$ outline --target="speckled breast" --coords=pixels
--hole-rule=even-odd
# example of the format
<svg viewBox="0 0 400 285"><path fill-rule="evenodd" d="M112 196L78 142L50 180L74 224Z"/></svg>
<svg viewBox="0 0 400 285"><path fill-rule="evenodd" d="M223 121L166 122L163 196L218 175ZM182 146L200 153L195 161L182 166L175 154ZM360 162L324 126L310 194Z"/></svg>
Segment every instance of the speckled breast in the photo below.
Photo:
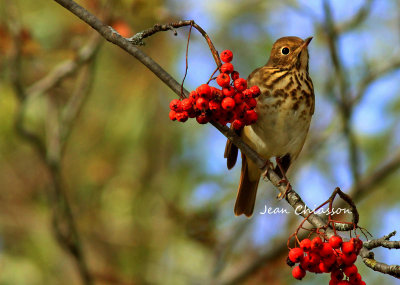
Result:
<svg viewBox="0 0 400 285"><path fill-rule="evenodd" d="M311 118L314 112L314 98L313 87L311 79L307 73L296 70L271 70L268 75L264 73L260 76L266 76L257 82L262 92L258 99L258 103L256 108L259 118L256 124L245 128L244 132L245 140L255 148L259 154L267 158L289 154L295 159L303 146L310 124Z"/></svg>

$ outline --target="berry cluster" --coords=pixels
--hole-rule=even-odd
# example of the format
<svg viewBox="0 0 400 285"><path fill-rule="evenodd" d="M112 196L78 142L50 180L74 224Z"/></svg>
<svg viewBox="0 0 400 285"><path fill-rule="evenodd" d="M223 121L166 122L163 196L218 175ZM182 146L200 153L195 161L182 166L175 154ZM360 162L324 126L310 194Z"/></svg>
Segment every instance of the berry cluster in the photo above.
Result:
<svg viewBox="0 0 400 285"><path fill-rule="evenodd" d="M225 63L220 66L220 73L216 78L217 83L221 89L205 84L200 85L196 90L190 92L189 97L181 100L175 99L170 102L170 111L169 116L171 120L175 121L184 122L191 118L196 118L197 122L201 124L205 124L212 120L224 125L231 123L236 130L240 130L246 125L254 124L258 118L257 114L254 110L257 104L256 98L261 94L260 90L258 86L253 86L247 89L247 81L239 77L239 73L234 70L234 66L229 62L233 59L233 54L230 50L226 50L221 53L220 59Z"/></svg>
<svg viewBox="0 0 400 285"><path fill-rule="evenodd" d="M289 251L288 263L291 267L298 263L300 264L293 268L292 273L293 277L300 280L306 275L306 271L317 273L331 273L331 279L328 285L343 285L347 284L356 285L364 285L366 284L362 279L354 262L355 262L363 243L359 238L352 238L347 242L343 242L341 237L335 235L330 238L329 241L324 241L318 236L317 236L311 240L307 238L302 240L299 247L293 248Z"/></svg>

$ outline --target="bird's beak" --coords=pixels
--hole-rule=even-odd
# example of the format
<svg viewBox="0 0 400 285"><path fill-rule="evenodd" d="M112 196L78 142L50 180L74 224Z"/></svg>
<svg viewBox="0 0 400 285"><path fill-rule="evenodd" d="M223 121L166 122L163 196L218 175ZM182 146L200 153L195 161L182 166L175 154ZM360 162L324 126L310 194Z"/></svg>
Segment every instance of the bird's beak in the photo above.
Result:
<svg viewBox="0 0 400 285"><path fill-rule="evenodd" d="M309 37L305 39L303 44L302 45L302 49L308 47L309 44L313 38L314 37Z"/></svg>

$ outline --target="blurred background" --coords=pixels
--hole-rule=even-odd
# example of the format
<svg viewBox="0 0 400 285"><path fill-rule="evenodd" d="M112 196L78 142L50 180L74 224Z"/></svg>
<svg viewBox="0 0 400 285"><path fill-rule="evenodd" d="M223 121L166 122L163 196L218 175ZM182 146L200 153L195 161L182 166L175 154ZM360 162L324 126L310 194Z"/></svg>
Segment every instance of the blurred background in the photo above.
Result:
<svg viewBox="0 0 400 285"><path fill-rule="evenodd" d="M42 0L7 0L0 2L0 284L82 284L82 279L88 284L296 284L286 263L286 240L303 219L293 214L260 215L265 206L293 211L285 201L276 201L277 191L267 182L261 181L254 216L250 219L234 216L233 209L239 177L240 167L228 172L223 155L226 139L214 127L189 121L184 124L168 120L169 101L177 96L141 64L119 48L97 37L93 30L55 2ZM289 174L293 187L311 208L325 201L336 186L351 194L360 212L360 225L368 229L376 238L400 228L399 176L400 160L400 2L395 0L376 1L289 1L235 1L121 0L117 1L81 0L80 4L127 36L161 23L193 18L208 34L218 50L231 49L234 53L233 64L243 77L267 61L272 43L282 36L315 37L310 46L310 74L315 86L316 110L305 147ZM143 50L181 82L185 69L185 55L188 27L177 30L177 37L170 31L157 34L146 40ZM190 91L207 80L216 67L205 40L193 29L189 49L189 68L185 86ZM400 284L398 279L369 270L359 259L357 264L366 284ZM399 264L400 252L376 249L376 259L389 264ZM308 274L302 282L308 284L328 284L328 276Z"/></svg>

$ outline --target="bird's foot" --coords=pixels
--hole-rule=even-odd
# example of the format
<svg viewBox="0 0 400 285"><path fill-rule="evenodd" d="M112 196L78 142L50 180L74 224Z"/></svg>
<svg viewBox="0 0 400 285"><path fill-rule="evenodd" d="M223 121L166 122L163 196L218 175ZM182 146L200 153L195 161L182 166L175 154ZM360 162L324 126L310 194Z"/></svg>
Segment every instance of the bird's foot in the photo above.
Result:
<svg viewBox="0 0 400 285"><path fill-rule="evenodd" d="M263 167L262 166L262 170L264 170L263 175L262 173L262 177L266 177L267 173L269 169L274 169L274 166L272 162L268 159L268 161L267 159Z"/></svg>
<svg viewBox="0 0 400 285"><path fill-rule="evenodd" d="M284 199L287 195L292 189L292 187L290 183L286 177L283 178L278 182L279 185L284 184L286 184L285 192L281 193L279 193L278 197L277 195L277 199L280 200Z"/></svg>

